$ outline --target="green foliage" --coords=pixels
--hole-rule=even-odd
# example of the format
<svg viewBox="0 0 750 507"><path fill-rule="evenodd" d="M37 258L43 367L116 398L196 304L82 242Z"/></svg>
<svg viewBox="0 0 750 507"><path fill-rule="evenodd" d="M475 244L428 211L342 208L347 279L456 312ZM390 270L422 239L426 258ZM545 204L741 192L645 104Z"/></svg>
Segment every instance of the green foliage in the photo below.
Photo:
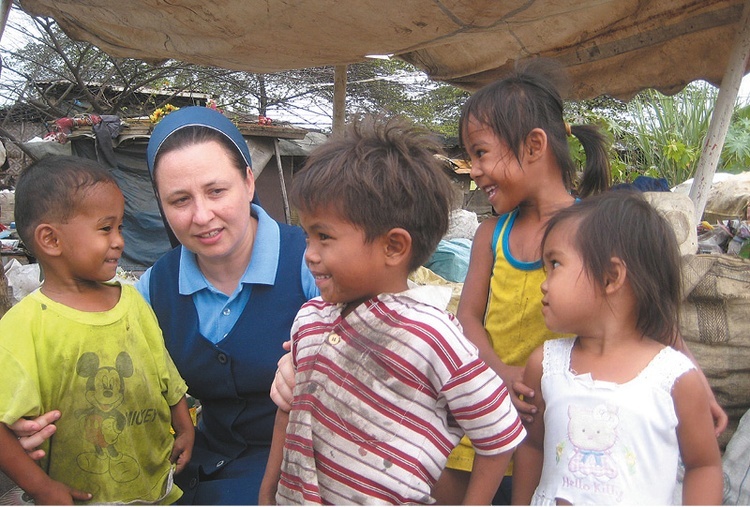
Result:
<svg viewBox="0 0 750 507"><path fill-rule="evenodd" d="M628 136L628 142L634 149L626 154L628 161L645 173L650 172L666 179L671 187L693 176L707 130L717 95L717 89L705 83L693 83L674 96L666 96L654 90L647 90L637 95L628 105L628 111L632 118L633 129Z"/></svg>

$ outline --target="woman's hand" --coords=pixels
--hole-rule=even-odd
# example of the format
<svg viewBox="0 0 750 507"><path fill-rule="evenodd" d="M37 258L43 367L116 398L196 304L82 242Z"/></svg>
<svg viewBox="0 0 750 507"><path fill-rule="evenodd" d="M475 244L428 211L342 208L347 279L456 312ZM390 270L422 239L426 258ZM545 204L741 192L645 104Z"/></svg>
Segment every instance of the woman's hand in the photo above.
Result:
<svg viewBox="0 0 750 507"><path fill-rule="evenodd" d="M291 410L291 406L293 399L293 392L295 385L295 373L292 358L292 354L289 352L280 358L277 364L278 368L273 382L271 388L270 395L272 399L280 409L287 412ZM291 341L286 341L283 345L285 351L290 351L291 347Z"/></svg>
<svg viewBox="0 0 750 507"><path fill-rule="evenodd" d="M38 447L55 433L56 427L53 423L60 419L61 415L59 410L54 410L41 415L34 419L20 419L8 427L18 438L19 442L32 460L39 460L45 456L45 452Z"/></svg>

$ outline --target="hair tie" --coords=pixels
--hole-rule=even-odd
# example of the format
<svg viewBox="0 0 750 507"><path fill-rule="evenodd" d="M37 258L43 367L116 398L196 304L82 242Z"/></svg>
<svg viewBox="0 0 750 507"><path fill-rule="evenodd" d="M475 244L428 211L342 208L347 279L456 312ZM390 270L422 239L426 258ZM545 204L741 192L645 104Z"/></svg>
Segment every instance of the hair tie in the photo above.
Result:
<svg viewBox="0 0 750 507"><path fill-rule="evenodd" d="M569 123L565 122L564 121L564 125L567 136L572 136L571 126Z"/></svg>

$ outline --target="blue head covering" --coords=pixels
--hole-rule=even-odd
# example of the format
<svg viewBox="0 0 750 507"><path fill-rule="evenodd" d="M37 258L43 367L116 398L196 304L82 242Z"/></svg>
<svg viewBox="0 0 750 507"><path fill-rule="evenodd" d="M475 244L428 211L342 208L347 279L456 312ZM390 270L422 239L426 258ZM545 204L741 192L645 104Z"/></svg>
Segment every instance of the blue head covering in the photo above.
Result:
<svg viewBox="0 0 750 507"><path fill-rule="evenodd" d="M221 113L211 108L196 106L181 108L165 116L155 127L149 141L147 149L147 160L150 173L153 179L155 158L164 141L173 133L185 127L198 126L210 128L226 136L239 150L248 166L252 168L251 157L247 143L238 129L228 118Z"/></svg>
<svg viewBox="0 0 750 507"><path fill-rule="evenodd" d="M147 148L147 161L149 170L155 190L154 171L154 164L157 153L166 139L172 134L182 128L196 126L210 128L226 136L237 148L248 166L252 168L251 157L247 143L237 127L223 114L210 108L197 106L191 106L178 109L165 116L156 126L151 135ZM173 248L179 244L166 219L159 203L160 209L166 230ZM252 202L256 204L260 204L257 194L255 192Z"/></svg>

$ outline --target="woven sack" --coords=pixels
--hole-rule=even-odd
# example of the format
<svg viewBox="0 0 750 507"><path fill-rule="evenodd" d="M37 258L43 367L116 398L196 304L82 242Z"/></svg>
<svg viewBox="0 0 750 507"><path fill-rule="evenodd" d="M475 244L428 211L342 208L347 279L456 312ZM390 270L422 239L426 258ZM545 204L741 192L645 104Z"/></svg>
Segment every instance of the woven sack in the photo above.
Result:
<svg viewBox="0 0 750 507"><path fill-rule="evenodd" d="M737 427L741 417L750 407L750 261L733 256L700 254L682 256L683 299L680 317L681 332L689 347L705 374L719 403L729 415L730 420L728 430L719 438L722 450Z"/></svg>

